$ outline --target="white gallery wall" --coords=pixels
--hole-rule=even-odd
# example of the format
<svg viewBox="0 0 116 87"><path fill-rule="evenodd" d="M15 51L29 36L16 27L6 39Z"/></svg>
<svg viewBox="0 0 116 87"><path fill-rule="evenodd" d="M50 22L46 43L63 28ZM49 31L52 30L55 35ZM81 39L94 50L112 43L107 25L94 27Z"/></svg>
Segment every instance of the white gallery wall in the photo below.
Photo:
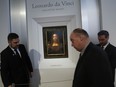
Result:
<svg viewBox="0 0 116 87"><path fill-rule="evenodd" d="M86 0L80 0L81 2L81 14L82 24L82 28L86 30L89 34L90 38L93 43L98 43L97 36L97 32L99 32L100 28L100 7L99 0L88 0L90 1Z"/></svg>
<svg viewBox="0 0 116 87"><path fill-rule="evenodd" d="M32 80L33 85L39 85L39 83L38 82L40 82L40 87L71 87L72 83L73 75L76 63L76 62L78 59L78 54L71 46L69 36L72 30L73 29L77 27L81 27L81 12L80 1L78 0L66 0L68 1L62 0L27 0L27 16L28 22L27 20L28 28L28 37L29 51L31 55L30 55L32 59L34 68L34 72ZM43 27L48 27L50 26L67 26L67 37L66 37L68 40L68 55L70 55L66 58L53 58L45 59L44 55L43 36ZM40 81L38 81L38 79L36 78L41 78Z"/></svg>
<svg viewBox="0 0 116 87"><path fill-rule="evenodd" d="M0 41L0 51L2 51L7 45L7 41L6 39L9 32L15 32L19 34L21 39L21 42L25 44L26 46L32 61L34 69L33 77L31 80L31 87L71 87L72 85L73 75L76 63L78 60L78 54L79 54L75 49L71 47L71 45L69 37L72 30L77 27L81 27L88 31L90 35L91 40L96 43L97 41L97 35L96 33L101 29L105 29L109 31L110 35L110 41L116 46L115 34L116 30L116 16L115 18L116 13L115 8L116 10L115 0L0 0ZM43 38L42 28L48 26L61 26L66 24L67 28L68 49L69 56L66 58L59 58L61 59L56 58L50 59L44 59ZM49 7L45 6L44 7L40 6L45 4L47 3ZM0 87L3 87L2 83L0 79ZM24 4L25 2L26 4L26 11L25 8ZM70 4L65 4L66 2L70 2ZM27 12L25 15L22 11ZM99 13L99 8L101 9L100 12L102 13ZM21 9L18 12L17 9ZM21 1L24 2L22 5ZM16 8L17 7L16 11L14 8ZM65 3L61 2L64 1ZM13 4L10 6L8 5ZM8 3L11 2L13 3Z"/></svg>
<svg viewBox="0 0 116 87"><path fill-rule="evenodd" d="M10 31L10 21L9 8L9 0L3 0L5 1L1 0L0 1L0 52L8 45L7 42L7 35Z"/></svg>
<svg viewBox="0 0 116 87"><path fill-rule="evenodd" d="M7 35L10 31L10 21L9 18L10 20L9 13L9 1L7 0L0 0L0 52L8 45L7 42ZM3 86L1 79L1 75L0 77L0 87L4 87ZM1 73L0 72L0 74L1 74Z"/></svg>
<svg viewBox="0 0 116 87"><path fill-rule="evenodd" d="M28 39L27 32L26 17L26 5L25 0L9 0L10 7L9 5L10 9L10 20L11 32L14 32L18 34L20 38L20 42L24 44L26 48L28 48L27 37Z"/></svg>
<svg viewBox="0 0 116 87"><path fill-rule="evenodd" d="M110 39L109 40L112 44L116 46L116 38L115 40L116 34L116 4L115 6L116 0L100 0L101 2L101 21L102 27L101 25L102 29L107 30L109 31L110 35Z"/></svg>

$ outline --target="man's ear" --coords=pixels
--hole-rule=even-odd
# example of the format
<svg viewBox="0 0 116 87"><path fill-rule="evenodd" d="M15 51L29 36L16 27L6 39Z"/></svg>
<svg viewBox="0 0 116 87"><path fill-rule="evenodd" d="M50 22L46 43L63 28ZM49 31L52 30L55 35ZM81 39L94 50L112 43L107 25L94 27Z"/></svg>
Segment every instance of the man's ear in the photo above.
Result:
<svg viewBox="0 0 116 87"><path fill-rule="evenodd" d="M85 38L82 34L80 37L81 42L84 38Z"/></svg>
<svg viewBox="0 0 116 87"><path fill-rule="evenodd" d="M109 35L107 38L109 39Z"/></svg>
<svg viewBox="0 0 116 87"><path fill-rule="evenodd" d="M11 43L10 39L8 42L9 46Z"/></svg>
<svg viewBox="0 0 116 87"><path fill-rule="evenodd" d="M80 38L81 42L83 39L81 36Z"/></svg>
<svg viewBox="0 0 116 87"><path fill-rule="evenodd" d="M9 43L12 41L8 40L8 44Z"/></svg>

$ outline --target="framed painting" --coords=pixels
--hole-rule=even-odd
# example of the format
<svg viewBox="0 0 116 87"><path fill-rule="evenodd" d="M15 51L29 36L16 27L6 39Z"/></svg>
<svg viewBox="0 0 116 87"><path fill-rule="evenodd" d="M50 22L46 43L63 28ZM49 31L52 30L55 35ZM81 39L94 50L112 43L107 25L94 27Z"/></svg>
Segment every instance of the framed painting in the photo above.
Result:
<svg viewBox="0 0 116 87"><path fill-rule="evenodd" d="M44 48L44 55L45 59L54 58L67 58L68 56L68 51L67 36L67 27L65 26L53 26L51 27L43 27L43 40L44 46L43 44Z"/></svg>

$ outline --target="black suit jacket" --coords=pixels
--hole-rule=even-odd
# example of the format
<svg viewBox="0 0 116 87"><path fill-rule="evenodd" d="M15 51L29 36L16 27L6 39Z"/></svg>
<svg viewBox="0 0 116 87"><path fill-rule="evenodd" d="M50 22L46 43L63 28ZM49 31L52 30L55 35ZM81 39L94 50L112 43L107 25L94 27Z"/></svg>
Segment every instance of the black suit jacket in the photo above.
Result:
<svg viewBox="0 0 116 87"><path fill-rule="evenodd" d="M106 54L107 53L109 60L111 64L113 76L113 81L115 81L115 74L116 62L116 47L109 43L105 49ZM97 44L97 46L100 46L100 44Z"/></svg>
<svg viewBox="0 0 116 87"><path fill-rule="evenodd" d="M19 50L21 54L21 58L14 53L9 46L1 52L1 75L4 86L7 87L13 83L18 84L25 84L29 83L29 73L33 71L32 65L29 57L24 46L25 45L20 44L19 46Z"/></svg>
<svg viewBox="0 0 116 87"><path fill-rule="evenodd" d="M91 43L87 46L87 47L83 55L80 57L75 70L74 78L73 83L73 87L112 87L113 85L112 80L112 76L110 62L109 64L108 58L106 54L103 50L96 46Z"/></svg>

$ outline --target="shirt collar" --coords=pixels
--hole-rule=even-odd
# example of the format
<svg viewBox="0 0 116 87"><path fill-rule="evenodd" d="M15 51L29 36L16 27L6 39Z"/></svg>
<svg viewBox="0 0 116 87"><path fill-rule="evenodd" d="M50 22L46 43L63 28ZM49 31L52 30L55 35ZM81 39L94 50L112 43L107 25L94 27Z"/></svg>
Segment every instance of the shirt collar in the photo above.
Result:
<svg viewBox="0 0 116 87"><path fill-rule="evenodd" d="M81 52L81 56L84 54L85 50L89 44L91 42L89 41L82 50Z"/></svg>
<svg viewBox="0 0 116 87"><path fill-rule="evenodd" d="M9 46L13 52L14 52L14 48L13 48L10 46ZM19 50L18 47L17 50Z"/></svg>
<svg viewBox="0 0 116 87"><path fill-rule="evenodd" d="M10 45L9 47L10 47L12 51L14 51L14 47L13 49Z"/></svg>
<svg viewBox="0 0 116 87"><path fill-rule="evenodd" d="M108 46L109 42L107 44L103 46L104 48L104 49Z"/></svg>

